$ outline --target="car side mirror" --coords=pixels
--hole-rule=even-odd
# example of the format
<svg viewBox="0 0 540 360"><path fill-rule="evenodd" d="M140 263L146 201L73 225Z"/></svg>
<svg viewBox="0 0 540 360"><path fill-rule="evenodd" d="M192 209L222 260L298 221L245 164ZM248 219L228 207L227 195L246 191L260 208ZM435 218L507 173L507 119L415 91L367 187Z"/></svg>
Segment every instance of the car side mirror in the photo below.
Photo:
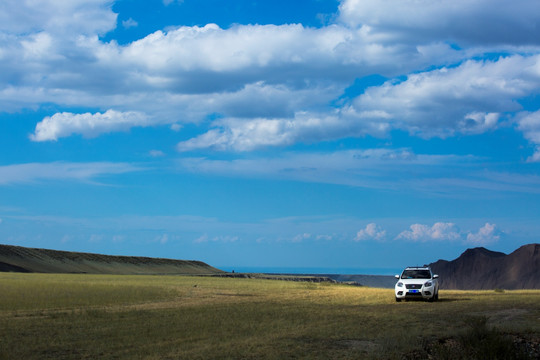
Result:
<svg viewBox="0 0 540 360"><path fill-rule="evenodd" d="M439 278L439 275L435 275L437 274L433 275L433 279L435 279Z"/></svg>
<svg viewBox="0 0 540 360"><path fill-rule="evenodd" d="M395 278L398 279L401 277L399 275L395 275Z"/></svg>

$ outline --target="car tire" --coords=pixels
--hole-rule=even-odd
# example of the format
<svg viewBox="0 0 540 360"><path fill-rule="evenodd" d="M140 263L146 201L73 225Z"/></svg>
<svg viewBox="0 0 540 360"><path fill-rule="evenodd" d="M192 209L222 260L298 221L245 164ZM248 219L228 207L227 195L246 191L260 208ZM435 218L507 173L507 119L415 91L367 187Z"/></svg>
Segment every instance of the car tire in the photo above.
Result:
<svg viewBox="0 0 540 360"><path fill-rule="evenodd" d="M401 299L396 297L395 300L397 302L401 302Z"/></svg>

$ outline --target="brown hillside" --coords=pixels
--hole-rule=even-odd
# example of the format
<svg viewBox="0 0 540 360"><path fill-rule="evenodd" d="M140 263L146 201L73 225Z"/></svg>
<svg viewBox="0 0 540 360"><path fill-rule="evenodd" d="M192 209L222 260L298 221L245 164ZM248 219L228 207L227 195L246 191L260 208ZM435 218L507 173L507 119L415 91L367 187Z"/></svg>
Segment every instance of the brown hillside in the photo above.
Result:
<svg viewBox="0 0 540 360"><path fill-rule="evenodd" d="M177 260L145 257L113 256L97 254L60 251L53 250L29 248L7 245L0 245L0 271L7 272L67 273L117 274L190 274L194 275L205 274L216 274L223 272L200 261Z"/></svg>
<svg viewBox="0 0 540 360"><path fill-rule="evenodd" d="M540 289L540 244L530 244L521 247L509 255L503 253L491 251L481 247L467 250L458 258L452 261L440 260L430 265L434 273L439 274L441 288L448 289L474 289L478 290L493 289Z"/></svg>

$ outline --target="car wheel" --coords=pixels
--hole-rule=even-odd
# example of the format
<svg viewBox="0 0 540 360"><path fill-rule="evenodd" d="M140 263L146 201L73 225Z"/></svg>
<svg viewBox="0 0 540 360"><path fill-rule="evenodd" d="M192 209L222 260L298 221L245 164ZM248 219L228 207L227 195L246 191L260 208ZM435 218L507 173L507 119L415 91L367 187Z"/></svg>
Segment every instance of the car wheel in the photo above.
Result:
<svg viewBox="0 0 540 360"><path fill-rule="evenodd" d="M401 302L401 299L396 297L396 299L395 297L396 302Z"/></svg>

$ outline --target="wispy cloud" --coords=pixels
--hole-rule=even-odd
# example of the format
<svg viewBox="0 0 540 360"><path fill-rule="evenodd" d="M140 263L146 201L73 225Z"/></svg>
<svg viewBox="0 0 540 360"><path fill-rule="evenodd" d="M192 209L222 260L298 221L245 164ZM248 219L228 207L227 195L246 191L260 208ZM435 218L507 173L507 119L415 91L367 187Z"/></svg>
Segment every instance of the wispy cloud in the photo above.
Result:
<svg viewBox="0 0 540 360"><path fill-rule="evenodd" d="M54 163L29 163L0 166L0 185L6 185L21 184L52 180L87 181L93 181L105 176L122 174L132 172L140 171L144 169L131 164L125 163L95 162L89 163L52 162Z"/></svg>
<svg viewBox="0 0 540 360"><path fill-rule="evenodd" d="M328 183L378 189L401 191L406 188L421 192L440 195L451 194L455 196L455 190L483 193L508 192L540 193L540 176L492 171L477 171L478 165L485 163L486 159L470 156L416 154L407 149L380 149L353 150L322 153L298 153L288 152L276 157L257 157L226 160L216 160L205 158L183 158L177 161L180 169L195 173L233 177L280 179L308 182Z"/></svg>

